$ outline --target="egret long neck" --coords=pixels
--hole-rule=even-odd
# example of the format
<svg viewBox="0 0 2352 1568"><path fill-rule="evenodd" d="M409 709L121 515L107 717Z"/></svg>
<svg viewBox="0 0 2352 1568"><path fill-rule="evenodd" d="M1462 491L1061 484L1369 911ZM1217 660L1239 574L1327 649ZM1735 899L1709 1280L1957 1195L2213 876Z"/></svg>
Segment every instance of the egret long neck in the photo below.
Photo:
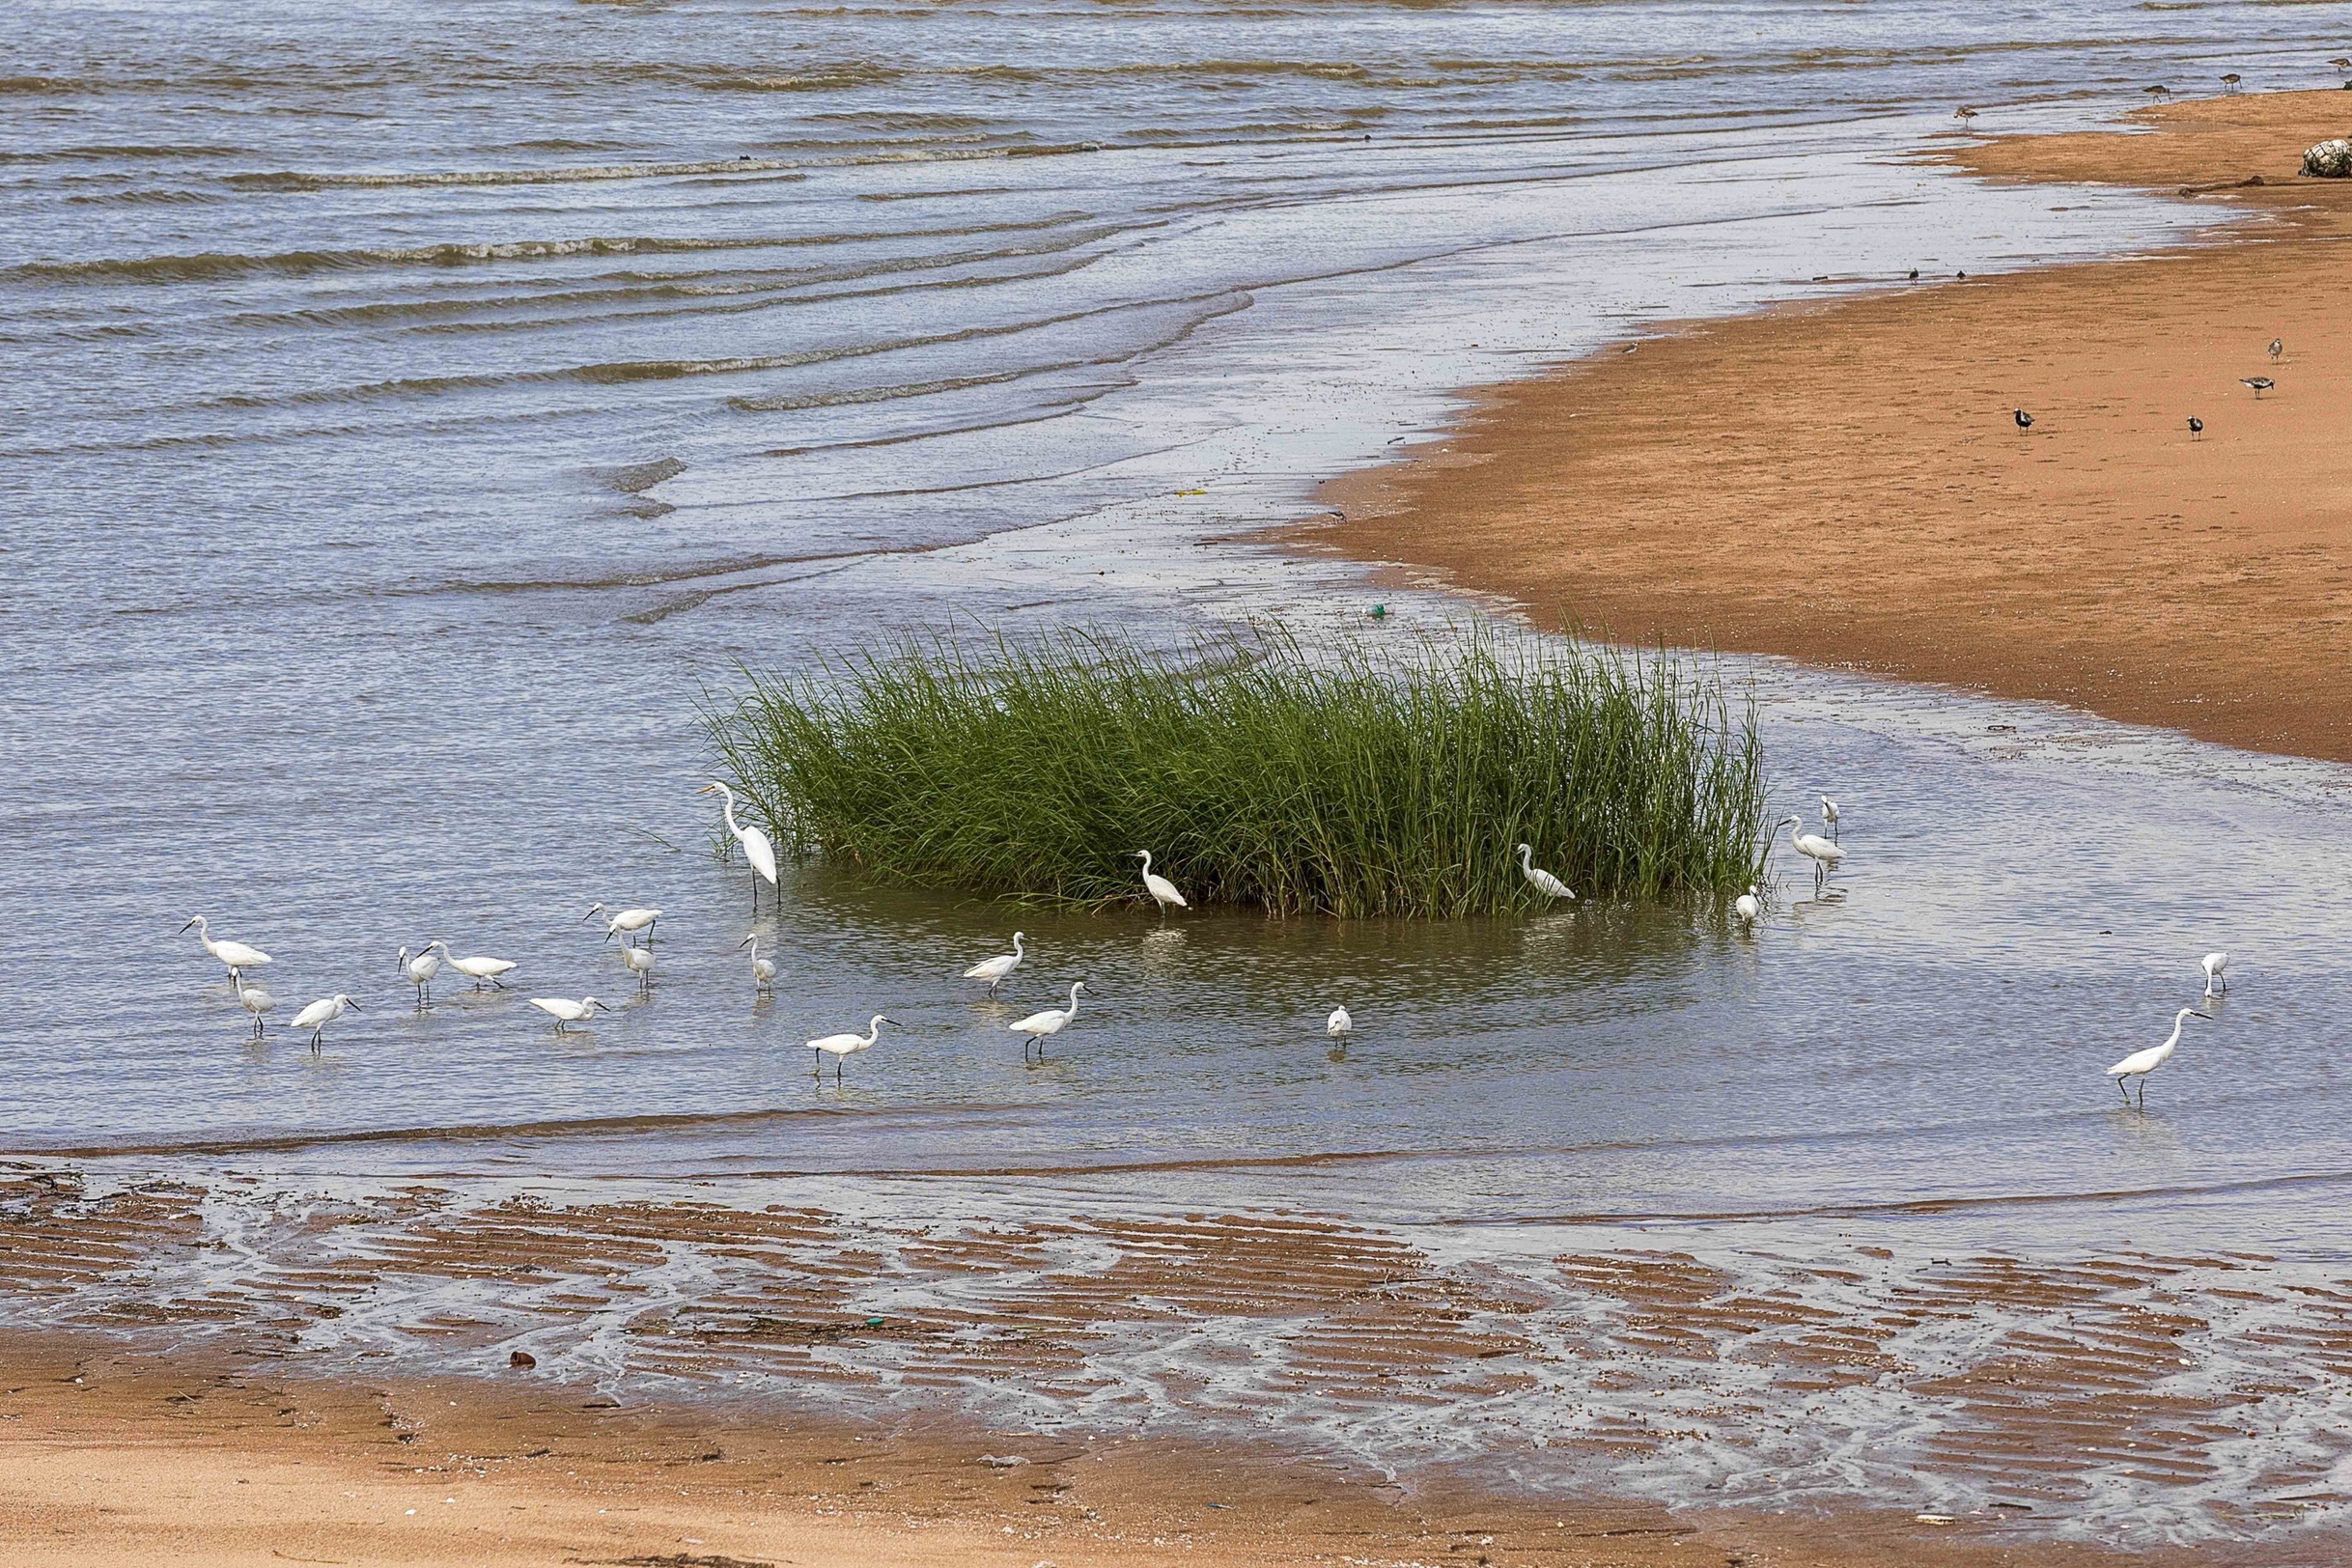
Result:
<svg viewBox="0 0 2352 1568"><path fill-rule="evenodd" d="M1149 851L1140 852L1142 875L1148 880L1151 870L1152 856Z"/></svg>
<svg viewBox="0 0 2352 1568"><path fill-rule="evenodd" d="M1078 994L1080 987L1078 984L1074 984L1071 991L1069 1006L1067 1010L1069 1017L1074 1018L1078 1006Z"/></svg>

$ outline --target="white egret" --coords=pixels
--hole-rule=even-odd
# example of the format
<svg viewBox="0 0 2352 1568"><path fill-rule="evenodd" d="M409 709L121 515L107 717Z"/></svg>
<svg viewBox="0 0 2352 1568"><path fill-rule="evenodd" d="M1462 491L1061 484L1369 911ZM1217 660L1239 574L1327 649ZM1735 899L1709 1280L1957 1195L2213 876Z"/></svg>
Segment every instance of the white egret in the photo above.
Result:
<svg viewBox="0 0 2352 1568"><path fill-rule="evenodd" d="M662 911L658 909L637 908L614 910L599 902L594 905L583 918L590 919L602 914L608 918L607 940L626 933L646 932L649 944L653 938L653 929Z"/></svg>
<svg viewBox="0 0 2352 1568"><path fill-rule="evenodd" d="M1823 822L1831 836L1833 841L1836 841L1840 815L1836 802L1824 794L1819 798Z"/></svg>
<svg viewBox="0 0 2352 1568"><path fill-rule="evenodd" d="M459 957L453 954L445 942L437 940L427 947L428 952L437 948L453 968L474 980L474 990L480 992L485 981L501 990L506 989L501 977L515 969L516 962L481 956Z"/></svg>
<svg viewBox="0 0 2352 1568"><path fill-rule="evenodd" d="M232 978L238 1003L253 1019L254 1036L257 1040L264 1038L265 1030L263 1016L274 1007L274 999L266 990L246 985L240 973L232 970Z"/></svg>
<svg viewBox="0 0 2352 1568"><path fill-rule="evenodd" d="M1746 892L1735 901L1734 908L1739 917L1745 922L1751 924L1759 918L1762 910L1759 889L1756 884L1750 883Z"/></svg>
<svg viewBox="0 0 2352 1568"><path fill-rule="evenodd" d="M2183 1008L2178 1011L2170 1035L2161 1044L2130 1054L2106 1070L2106 1075L2115 1079L2127 1105L2131 1103L2131 1097L2124 1079L2137 1076L2141 1078L2140 1108L2144 1109L2145 1078L2169 1059L2176 1050L2186 1019L2193 1016L2202 1019L2211 1017L2195 1008Z"/></svg>
<svg viewBox="0 0 2352 1568"><path fill-rule="evenodd" d="M768 835L760 827L741 826L735 818L735 798L730 788L722 782L714 781L696 793L721 792L724 801L724 823L729 832L742 847L755 875L752 884L753 911L756 917L759 881L763 878L773 890L777 882L777 865L773 847Z"/></svg>
<svg viewBox="0 0 2352 1568"><path fill-rule="evenodd" d="M1147 892L1155 901L1163 916L1167 907L1189 908L1188 902L1170 881L1152 872L1151 867L1152 854L1147 849L1130 853L1141 857L1143 882Z"/></svg>
<svg viewBox="0 0 2352 1568"><path fill-rule="evenodd" d="M418 956L411 958L409 951L405 945L399 949L397 962L406 978L416 988L416 1006L421 1011L431 1004L430 985L441 966L442 958L433 950L441 944L435 942L427 946Z"/></svg>
<svg viewBox="0 0 2352 1568"><path fill-rule="evenodd" d="M777 966L773 961L760 957L758 951L758 936L754 931L739 946L739 950L746 948L750 949L752 973L755 983L755 993L771 993Z"/></svg>
<svg viewBox="0 0 2352 1568"><path fill-rule="evenodd" d="M635 945L624 941L621 948L621 957L625 966L637 980L641 991L650 992L657 958L650 946Z"/></svg>
<svg viewBox="0 0 2352 1568"><path fill-rule="evenodd" d="M554 1019L554 1032L561 1034L568 1032L567 1026L586 1021L597 1011L611 1011L606 1005L591 995L577 1000L556 997L530 997L530 1004Z"/></svg>
<svg viewBox="0 0 2352 1568"><path fill-rule="evenodd" d="M1353 1021L1348 1011L1343 1006L1334 1009L1327 1018L1327 1035L1344 1044L1353 1033Z"/></svg>
<svg viewBox="0 0 2352 1568"><path fill-rule="evenodd" d="M1063 1030L1078 1013L1078 994L1085 987L1083 981L1072 983L1069 1005L1063 1009L1050 1009L1027 1017L1009 1025L1012 1031L1023 1033L1025 1037L1023 1049L1025 1062L1029 1046L1035 1045L1040 1062L1044 1059L1044 1041Z"/></svg>
<svg viewBox="0 0 2352 1568"><path fill-rule="evenodd" d="M993 997L1001 982L1020 966L1025 955L1023 947L1023 934L1016 930L1013 936L1014 952L990 958L971 966L965 971L965 977L985 980L988 986L989 994Z"/></svg>
<svg viewBox="0 0 2352 1568"><path fill-rule="evenodd" d="M854 1032L840 1033L809 1040L806 1045L814 1051L833 1055L836 1061L836 1079L840 1081L843 1060L849 1054L871 1048L879 1037L879 1026L885 1022L896 1023L885 1016L877 1014L870 1019L868 1031L862 1036ZM822 1076L822 1056L815 1058L817 1076Z"/></svg>
<svg viewBox="0 0 2352 1568"><path fill-rule="evenodd" d="M1791 828L1791 842L1797 852L1812 859L1816 866L1816 889L1818 893L1830 873L1837 868L1844 854L1841 847L1825 838L1800 830L1801 818L1792 814L1778 824Z"/></svg>
<svg viewBox="0 0 2352 1568"><path fill-rule="evenodd" d="M1574 901L1576 896L1566 884L1547 870L1533 867L1531 863L1532 848L1525 842L1517 846L1523 875L1527 882L1546 897L1554 899L1565 898Z"/></svg>
<svg viewBox="0 0 2352 1568"><path fill-rule="evenodd" d="M268 954L249 945L228 939L216 940L210 938L207 918L199 914L181 929L182 933L192 928L198 932L201 945L210 955L235 972L264 966L273 962Z"/></svg>
<svg viewBox="0 0 2352 1568"><path fill-rule="evenodd" d="M2206 954L2200 961L2200 967L2205 977L2204 996L2210 999L2218 994L2226 994L2227 987L2224 974L2229 956L2226 951Z"/></svg>
<svg viewBox="0 0 2352 1568"><path fill-rule="evenodd" d="M289 1026L296 1030L309 1029L313 1035L311 1046L314 1054L320 1050L323 1027L347 1012L360 1010L358 1002L347 994L337 994L312 1002L294 1016Z"/></svg>

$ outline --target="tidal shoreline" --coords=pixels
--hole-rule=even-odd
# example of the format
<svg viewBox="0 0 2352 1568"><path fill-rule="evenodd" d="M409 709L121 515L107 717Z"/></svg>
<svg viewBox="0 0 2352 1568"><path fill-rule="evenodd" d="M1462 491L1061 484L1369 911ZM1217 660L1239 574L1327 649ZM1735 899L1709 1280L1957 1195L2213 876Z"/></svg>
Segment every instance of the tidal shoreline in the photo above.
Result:
<svg viewBox="0 0 2352 1568"><path fill-rule="evenodd" d="M2300 151L2352 123L2352 94L2305 92L2201 99L2135 112L2130 129L1969 140L1929 155L1984 179L2033 184L2122 183L2215 204L2224 226L2207 239L2146 256L1936 282L1674 327L1527 379L1482 390L1459 430L1392 464L1337 478L1320 491L1339 517L1299 528L1293 540L1519 602L1537 622L1639 642L1719 647L2064 704L2242 747L2352 760L2352 577L2338 556L2352 528L2352 457L2336 427L2352 386L2352 331L2343 324L2340 241L2352 234L2352 182L2299 179ZM2258 401L2241 378L2274 379Z"/></svg>

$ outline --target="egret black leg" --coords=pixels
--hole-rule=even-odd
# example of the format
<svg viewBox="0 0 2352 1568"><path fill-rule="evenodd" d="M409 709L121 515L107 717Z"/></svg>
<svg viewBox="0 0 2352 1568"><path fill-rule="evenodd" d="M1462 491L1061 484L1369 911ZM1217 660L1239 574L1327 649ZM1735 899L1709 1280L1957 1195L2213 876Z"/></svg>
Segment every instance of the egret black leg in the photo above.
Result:
<svg viewBox="0 0 2352 1568"><path fill-rule="evenodd" d="M2127 1081L2124 1078L2118 1076L2116 1079L2120 1095L2124 1104L2130 1105L2131 1099Z"/></svg>

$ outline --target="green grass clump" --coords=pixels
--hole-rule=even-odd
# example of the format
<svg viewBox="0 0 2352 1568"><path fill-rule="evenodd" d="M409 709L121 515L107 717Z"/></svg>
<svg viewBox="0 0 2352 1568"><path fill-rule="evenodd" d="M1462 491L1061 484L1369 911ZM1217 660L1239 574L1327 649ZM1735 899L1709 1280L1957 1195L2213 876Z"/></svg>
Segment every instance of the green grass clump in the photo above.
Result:
<svg viewBox="0 0 2352 1568"><path fill-rule="evenodd" d="M724 766L782 846L911 883L1080 904L1142 896L1133 851L1144 848L1195 905L1248 904L1277 914L1450 917L1525 909L1543 902L1524 884L1514 852L1523 840L1583 898L1734 894L1760 873L1765 795L1752 705L1734 722L1719 675L1681 661L1510 640L1490 630L1391 650L1350 637L1311 649L1278 627L1206 638L1170 653L1117 635L1069 633L1020 646L998 638L976 650L942 638L903 638L797 678L749 677L749 690L709 719Z"/></svg>

